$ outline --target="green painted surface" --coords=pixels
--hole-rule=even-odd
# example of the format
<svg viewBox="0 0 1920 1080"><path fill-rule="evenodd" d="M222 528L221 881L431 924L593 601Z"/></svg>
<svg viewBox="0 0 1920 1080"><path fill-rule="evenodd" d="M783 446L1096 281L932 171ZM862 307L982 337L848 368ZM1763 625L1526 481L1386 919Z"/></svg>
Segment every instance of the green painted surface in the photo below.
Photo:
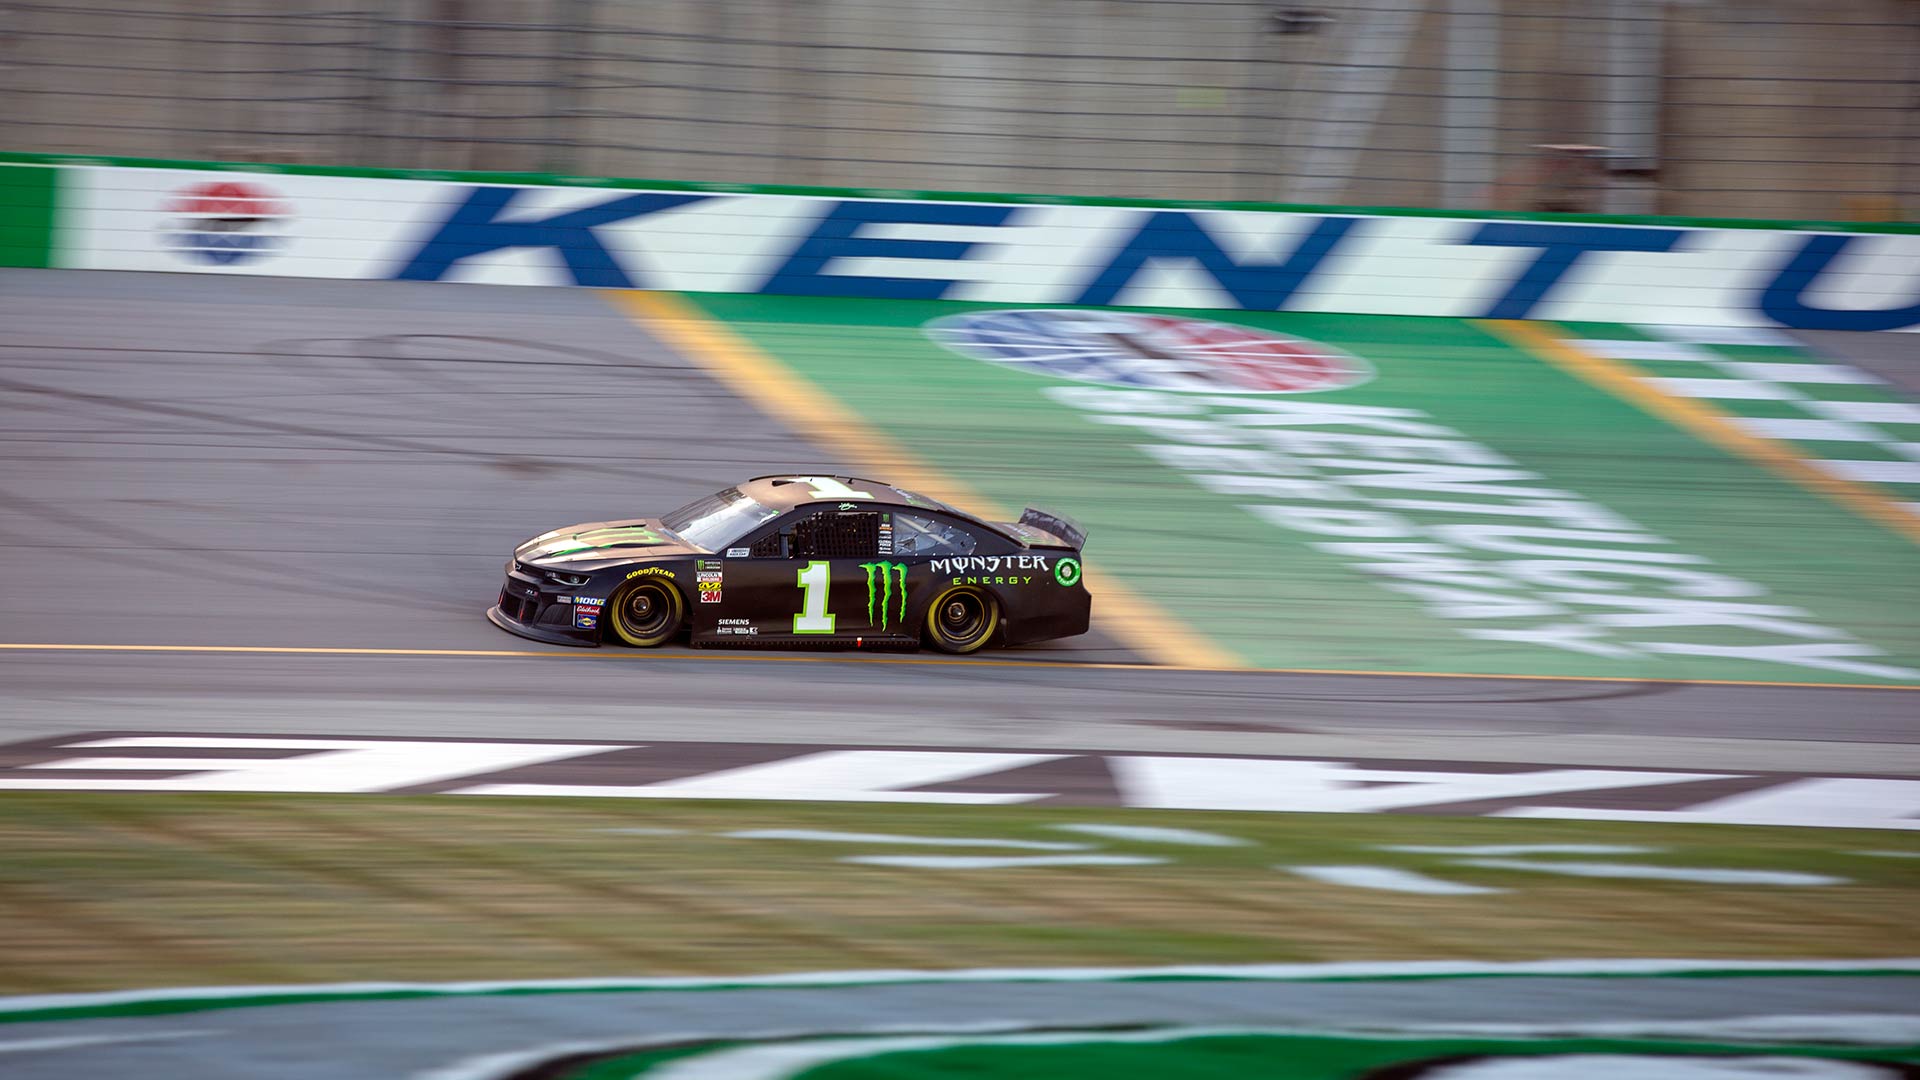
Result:
<svg viewBox="0 0 1920 1080"><path fill-rule="evenodd" d="M1092 1080L1116 1077L1152 1077L1158 1080L1238 1080L1264 1076L1280 1080L1416 1080L1424 1074L1435 1080L1472 1080L1477 1076L1515 1075L1495 1068L1502 1062L1535 1066L1524 1075L1544 1077L1660 1076L1679 1059L1701 1059L1699 1067L1720 1066L1712 1074L1730 1077L1842 1075L1805 1071L1807 1059L1884 1063L1886 1080L1908 1074L1898 1066L1920 1063L1920 1045L1842 1046L1767 1041L1733 1042L1628 1038L1454 1038L1275 1033L1115 1033L1054 1036L1058 1044L1023 1045L1021 1041L1049 1036L951 1036L958 1045L886 1051L893 1038L793 1041L780 1044L796 1053L845 1053L842 1060L751 1074L800 1080L936 1080L963 1076L983 1080ZM718 1043L698 1049L681 1048L605 1059L564 1073L568 1080L641 1080L673 1061L691 1067L743 1047L740 1043ZM1851 1069L1843 1075L1868 1080L1874 1073ZM1577 1054L1587 1059L1576 1064L1564 1060Z"/></svg>
<svg viewBox="0 0 1920 1080"><path fill-rule="evenodd" d="M863 415L871 424L1014 513L1028 501L1061 509L1089 527L1088 559L1257 667L1830 682L1920 682L1920 560L1907 540L1517 351L1466 320L1301 313L1208 312L1208 319L1260 327L1335 345L1367 360L1379 374L1365 385L1315 394L1249 397L1202 412L1213 435L1117 426L1049 395L1049 388L1089 386L956 355L929 341L920 328L936 317L1008 305L711 295L690 299ZM1139 448L1233 432L1226 450L1262 450L1258 435L1220 422L1274 401L1406 409L1539 476L1515 483L1567 492L1588 515L1617 515L1665 542L1645 548L1674 566L1716 573L1721 609L1682 615L1545 599L1567 589L1480 585L1492 561L1526 558L1474 550L1456 573L1413 583L1358 568L1371 558L1317 549L1312 545L1366 541L1281 528L1243 508L1255 504L1369 507L1367 502L1310 504L1253 494L1219 494L1202 486L1201 473L1234 472L1231 462L1176 469ZM1551 524L1507 513L1394 509L1390 511L1421 532L1378 542L1432 544L1433 530L1452 525ZM1522 508L1538 500L1369 488L1369 496ZM1499 638L1571 623L1596 642L1574 649ZM1674 600L1663 581L1615 576L1584 589ZM1795 662L1757 658L1762 647L1828 650ZM1624 328L1586 326L1579 334L1633 336ZM1744 650L1739 656L1687 655L1675 649ZM1635 547L1568 540L1575 551ZM1691 618L1743 625L1657 625ZM1355 434L1361 427L1295 429Z"/></svg>
<svg viewBox="0 0 1920 1080"><path fill-rule="evenodd" d="M0 152L0 162L67 166L104 166L441 181L476 183L696 191L720 194L771 194L853 198L1161 208L1352 214L1388 216L1602 223L1709 228L1814 230L1828 232L1920 234L1920 224L1897 222L1826 222L1632 215L1595 215L1393 207L1365 207L1230 201L1178 200L992 192L928 191L887 188L755 185L720 182L601 177L531 172L495 172L382 168Z"/></svg>
<svg viewBox="0 0 1920 1080"><path fill-rule="evenodd" d="M50 267L56 202L56 186L59 170L28 165L0 166L0 266L41 268Z"/></svg>

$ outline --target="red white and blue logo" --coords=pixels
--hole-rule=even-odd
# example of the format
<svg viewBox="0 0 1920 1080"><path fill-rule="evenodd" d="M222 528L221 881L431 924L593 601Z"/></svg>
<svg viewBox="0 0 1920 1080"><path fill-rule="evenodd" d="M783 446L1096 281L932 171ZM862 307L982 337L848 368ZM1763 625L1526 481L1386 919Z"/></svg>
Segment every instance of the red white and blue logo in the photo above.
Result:
<svg viewBox="0 0 1920 1080"><path fill-rule="evenodd" d="M934 342L964 356L1058 378L1140 389L1236 394L1289 394L1335 390L1367 382L1374 373L1363 360L1324 344L1243 325L1167 315L1101 310L1015 309L973 312L936 319L922 329Z"/></svg>
<svg viewBox="0 0 1920 1080"><path fill-rule="evenodd" d="M286 203L274 192L255 183L243 181L218 181L194 184L175 193L162 209L169 217L160 229L165 246L188 260L218 266L235 265L273 255L286 243L285 225L293 217Z"/></svg>

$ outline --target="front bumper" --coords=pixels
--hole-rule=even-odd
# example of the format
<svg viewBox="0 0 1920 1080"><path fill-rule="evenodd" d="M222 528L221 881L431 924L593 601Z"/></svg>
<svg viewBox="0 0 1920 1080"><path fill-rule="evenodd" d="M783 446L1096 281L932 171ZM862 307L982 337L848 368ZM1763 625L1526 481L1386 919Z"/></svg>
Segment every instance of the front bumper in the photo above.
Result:
<svg viewBox="0 0 1920 1080"><path fill-rule="evenodd" d="M508 632L537 641L581 647L597 647L600 643L599 617L601 604L584 609L573 603L575 596L558 591L554 585L533 578L510 566L496 605L486 611L489 621Z"/></svg>

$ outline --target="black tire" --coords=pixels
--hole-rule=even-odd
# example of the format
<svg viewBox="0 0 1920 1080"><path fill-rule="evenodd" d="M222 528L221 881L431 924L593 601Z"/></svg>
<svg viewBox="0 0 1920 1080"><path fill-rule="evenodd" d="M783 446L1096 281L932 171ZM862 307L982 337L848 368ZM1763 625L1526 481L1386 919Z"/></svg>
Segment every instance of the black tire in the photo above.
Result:
<svg viewBox="0 0 1920 1080"><path fill-rule="evenodd" d="M623 587L610 600L606 610L607 625L613 637L623 644L638 648L656 647L670 640L678 633L684 618L684 601L676 587L664 578L650 576Z"/></svg>
<svg viewBox="0 0 1920 1080"><path fill-rule="evenodd" d="M977 651L990 641L999 627L1000 615L997 602L991 595L970 586L954 586L939 594L927 609L925 638L939 651L955 654L967 654Z"/></svg>

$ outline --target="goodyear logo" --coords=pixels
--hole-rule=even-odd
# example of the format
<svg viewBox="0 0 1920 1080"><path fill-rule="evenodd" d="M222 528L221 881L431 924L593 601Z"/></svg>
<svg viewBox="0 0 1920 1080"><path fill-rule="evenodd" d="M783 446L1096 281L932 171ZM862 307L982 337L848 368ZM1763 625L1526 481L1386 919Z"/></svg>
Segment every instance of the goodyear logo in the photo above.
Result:
<svg viewBox="0 0 1920 1080"><path fill-rule="evenodd" d="M898 595L897 619L904 625L905 615L907 565L902 563L879 562L860 564L866 575L868 623L883 630L887 629L896 591ZM895 583L896 576L898 580L897 589Z"/></svg>
<svg viewBox="0 0 1920 1080"><path fill-rule="evenodd" d="M636 577L653 575L664 576L673 580L676 576L673 571L662 567L648 566L630 572L627 576L629 580Z"/></svg>

